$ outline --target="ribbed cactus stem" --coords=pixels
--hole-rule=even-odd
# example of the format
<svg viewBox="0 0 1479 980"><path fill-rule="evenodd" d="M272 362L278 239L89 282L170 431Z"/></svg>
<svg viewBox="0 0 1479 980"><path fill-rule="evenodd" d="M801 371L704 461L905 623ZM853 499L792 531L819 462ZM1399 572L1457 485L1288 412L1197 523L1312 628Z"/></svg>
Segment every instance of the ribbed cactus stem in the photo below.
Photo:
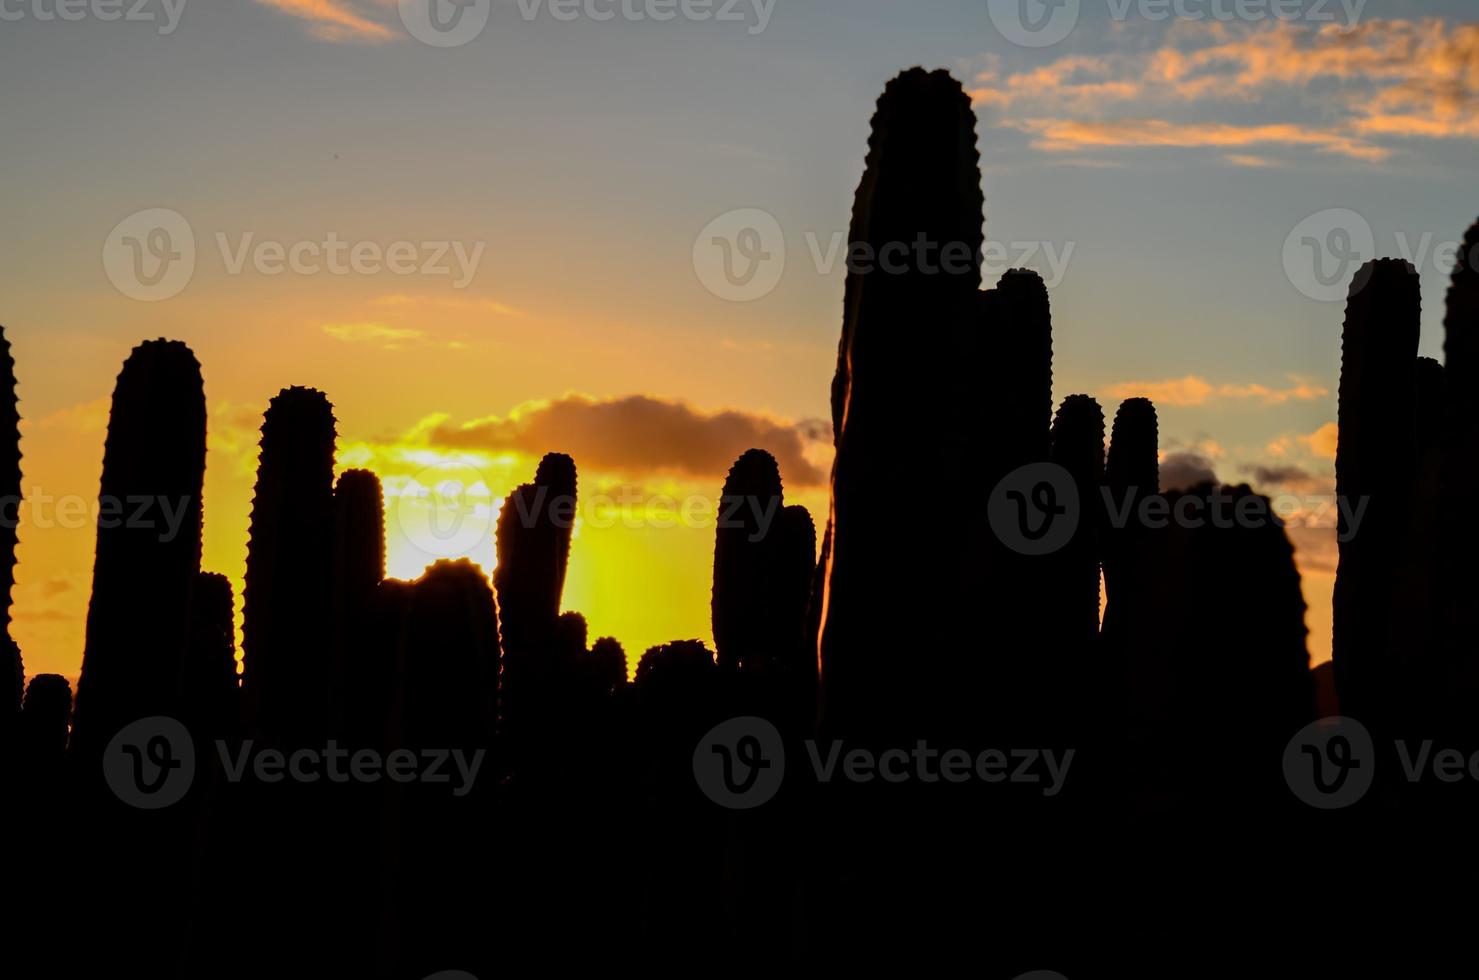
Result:
<svg viewBox="0 0 1479 980"><path fill-rule="evenodd" d="M772 615L767 593L771 586L771 559L776 550L777 538L771 534L783 507L782 479L777 462L770 453L753 448L740 456L730 469L721 494L717 513L711 612L711 622L720 669L733 670L775 656Z"/></svg>
<svg viewBox="0 0 1479 980"><path fill-rule="evenodd" d="M597 689L609 693L625 685L628 681L628 665L625 652L620 642L613 637L600 637L592 644L588 657L592 665L591 670L597 681Z"/></svg>
<svg viewBox="0 0 1479 980"><path fill-rule="evenodd" d="M1102 551L1106 597L1104 632L1110 634L1118 621L1135 620L1137 609L1143 609L1149 601L1148 558L1144 553L1146 527L1141 521L1143 502L1159 493L1158 422L1154 405L1146 398L1131 398L1122 402L1116 414L1105 469L1105 483L1109 496L1108 507L1115 521L1106 528ZM1129 622L1123 622L1126 629L1132 628Z"/></svg>
<svg viewBox="0 0 1479 980"><path fill-rule="evenodd" d="M1362 266L1353 284L1347 306L1342 343L1342 366L1339 390L1339 435L1336 462L1337 496L1345 504L1339 509L1340 559L1334 594L1334 664L1343 708L1375 725L1381 722L1379 702L1390 687L1393 650L1388 639L1392 578L1404 550L1417 463L1416 378L1421 309L1420 280L1416 271L1408 262L1385 258ZM1360 525L1351 527L1351 515L1360 515Z"/></svg>
<svg viewBox="0 0 1479 980"><path fill-rule="evenodd" d="M26 689L21 724L23 753L32 765L53 766L60 762L66 749L72 706L72 692L67 678L56 674L39 674L32 679Z"/></svg>
<svg viewBox="0 0 1479 980"><path fill-rule="evenodd" d="M400 742L414 746L486 746L491 744L495 727L499 647L497 613L492 590L481 568L467 559L437 561L411 586L404 635L397 671L403 678Z"/></svg>
<svg viewBox="0 0 1479 980"><path fill-rule="evenodd" d="M191 599L200 565L202 518L201 501L206 453L206 408L200 365L185 344L162 339L139 344L125 361L115 387L104 452L92 593L87 616L86 642L78 690L73 749L86 755L101 751L118 729L139 717L177 713L189 636Z"/></svg>
<svg viewBox="0 0 1479 980"><path fill-rule="evenodd" d="M643 694L658 694L681 693L683 689L708 682L716 667L715 655L699 640L681 640L655 646L645 651L637 666L634 683Z"/></svg>
<svg viewBox="0 0 1479 980"><path fill-rule="evenodd" d="M385 525L383 496L380 480L373 472L351 468L340 475L334 490L334 508L336 580L346 601L357 607L365 603L385 576Z"/></svg>
<svg viewBox="0 0 1479 980"><path fill-rule="evenodd" d="M1473 558L1479 546L1479 526L1472 518L1472 497L1479 480L1479 222L1466 233L1446 296L1444 366L1447 407L1441 481L1442 544L1439 579L1443 593L1438 616L1440 622L1438 643L1459 675L1468 675L1460 686L1468 688L1460 699L1473 697L1479 685L1479 671L1474 654L1474 637L1479 628L1474 598L1479 589L1479 565ZM1471 714L1471 703L1458 710Z"/></svg>
<svg viewBox="0 0 1479 980"><path fill-rule="evenodd" d="M192 598L190 649L184 676L185 715L195 732L207 739L229 736L235 732L239 718L238 679L235 656L234 598L231 583L223 574L199 572Z"/></svg>
<svg viewBox="0 0 1479 980"><path fill-rule="evenodd" d="M1038 272L1014 268L1004 273L993 290L982 294L984 328L980 333L984 369L990 373L990 382L982 386L983 407L981 416L992 421L992 435L985 448L992 456L992 471L986 475L991 484L1018 467L1048 459L1053 411L1052 332L1050 303L1046 287Z"/></svg>
<svg viewBox="0 0 1479 980"><path fill-rule="evenodd" d="M7 630L10 622L18 537L19 509L22 497L21 478L21 462L18 401L16 390L15 366L10 344L0 327L0 622Z"/></svg>
<svg viewBox="0 0 1479 980"><path fill-rule="evenodd" d="M331 644L334 515L333 478L336 431L332 405L320 390L293 386L274 396L264 416L259 466L253 503L244 590L243 693L248 724L269 739L284 741L317 740L334 721L334 668Z"/></svg>
<svg viewBox="0 0 1479 980"><path fill-rule="evenodd" d="M1098 631L1100 570L1098 535L1101 528L1105 425L1102 409L1092 397L1080 394L1068 396L1059 408L1052 430L1052 461L1066 470L1077 491L1079 506L1078 523L1072 538L1060 556L1060 593L1064 606L1065 640L1079 650L1085 649Z"/></svg>
<svg viewBox="0 0 1479 980"><path fill-rule="evenodd" d="M854 249L880 261L849 265L832 402L836 449L820 643L826 722L835 732L886 739L949 723L957 713L940 703L970 685L951 680L964 665L949 617L931 614L963 599L970 548L959 548L952 536L900 527L897 454L905 446L929 461L933 486L964 486L971 466L963 447L971 444L970 399L978 381L967 338L977 324L984 200L971 99L949 73L912 69L890 81L877 106L862 180L856 192L849 238Z"/></svg>

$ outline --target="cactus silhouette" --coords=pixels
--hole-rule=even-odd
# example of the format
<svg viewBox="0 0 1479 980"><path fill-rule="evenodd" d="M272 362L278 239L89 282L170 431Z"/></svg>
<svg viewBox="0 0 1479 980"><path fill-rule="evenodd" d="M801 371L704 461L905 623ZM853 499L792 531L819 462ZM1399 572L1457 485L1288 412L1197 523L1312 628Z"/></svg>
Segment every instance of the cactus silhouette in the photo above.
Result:
<svg viewBox="0 0 1479 980"><path fill-rule="evenodd" d="M711 618L720 669L729 670L758 666L777 655L776 612L769 599L778 540L775 524L783 505L782 479L775 458L767 452L753 448L739 457L730 470L720 497L716 526Z"/></svg>
<svg viewBox="0 0 1479 980"><path fill-rule="evenodd" d="M66 678L55 674L40 674L33 677L26 689L21 724L22 756L33 775L56 772L61 766L67 744L68 730L72 707L72 691Z"/></svg>
<svg viewBox="0 0 1479 980"><path fill-rule="evenodd" d="M983 239L983 199L973 111L968 95L948 73L912 69L890 81L877 105L863 177L855 195L849 239L854 249L878 256L922 241L933 245L937 259L951 253L960 265L925 269L920 257L888 272L850 262L832 401L835 447L820 643L823 722L836 733L883 739L964 723L975 713L973 684L956 681L970 667L949 617L923 614L965 601L964 569L971 557L947 535L924 533L879 517L898 512L897 450L906 445L930 462L933 486L963 486L967 465L959 448L970 443L971 330L978 326L979 255Z"/></svg>
<svg viewBox="0 0 1479 980"><path fill-rule="evenodd" d="M1078 520L1072 539L1057 557L1056 587L1052 592L1062 604L1061 629L1054 631L1067 649L1085 651L1097 635L1099 623L1100 576L1099 535L1102 528L1102 499L1100 489L1104 481L1104 417L1098 403L1088 395L1070 395L1060 406L1052 428L1052 461L1066 471L1076 490L1078 499Z"/></svg>
<svg viewBox="0 0 1479 980"><path fill-rule="evenodd" d="M236 735L239 719L239 689L235 655L234 598L231 584L224 575L202 572L197 576L191 607L189 653L183 674L184 702L184 717L193 734L203 742Z"/></svg>
<svg viewBox="0 0 1479 980"><path fill-rule="evenodd" d="M293 386L274 396L264 416L258 472L252 508L244 590L243 697L247 726L271 741L316 743L334 725L334 668L331 641L334 524L333 475L336 430L332 406L321 391Z"/></svg>
<svg viewBox="0 0 1479 980"><path fill-rule="evenodd" d="M12 596L18 539L19 509L22 498L21 484L19 416L14 363L9 342L0 326L0 627L0 699L0 752L9 741L21 709L24 672L20 650L10 635Z"/></svg>
<svg viewBox="0 0 1479 980"><path fill-rule="evenodd" d="M92 593L87 616L85 649L78 687L72 749L88 758L102 749L117 730L137 718L154 715L177 715L189 638L191 601L200 566L202 521L201 498L206 452L206 408L199 363L185 344L161 339L142 343L131 352L117 379L105 443Z"/></svg>
<svg viewBox="0 0 1479 980"><path fill-rule="evenodd" d="M625 652L619 641L611 637L600 637L593 643L587 657L589 665L588 673L592 676L594 688L602 693L611 693L625 686L628 681L628 666Z"/></svg>
<svg viewBox="0 0 1479 980"><path fill-rule="evenodd" d="M1383 259L1362 266L1351 288L1344 323L1339 401L1339 435L1336 462L1337 496L1344 504L1339 510L1340 559L1334 594L1333 648L1336 684L1343 709L1375 726L1390 721L1391 706L1382 702L1395 683L1390 615L1393 580L1406 542L1417 461L1416 379L1421 310L1420 282L1416 270L1404 260ZM1352 515L1359 515L1359 525L1352 526Z"/></svg>
<svg viewBox="0 0 1479 980"><path fill-rule="evenodd" d="M1479 530L1470 516L1472 489L1479 484L1479 222L1466 233L1447 294L1444 324L1444 386L1447 405L1440 496L1444 540L1439 564L1443 595L1438 616L1438 644L1447 662L1435 682L1450 695L1444 713L1459 728L1465 740L1475 739L1471 699L1479 693L1479 656L1475 656L1473 638L1479 626L1473 597L1479 590L1479 566L1473 559L1479 544Z"/></svg>
<svg viewBox="0 0 1479 980"><path fill-rule="evenodd" d="M382 488L378 477L368 470L350 469L339 476L333 495L335 539L335 582L339 594L337 603L341 616L358 615L371 600L376 587L385 578L385 526Z"/></svg>
<svg viewBox="0 0 1479 980"><path fill-rule="evenodd" d="M980 294L983 325L975 337L989 381L980 388L983 402L979 416L991 425L992 436L986 451L989 455L988 489L1013 469L1049 458L1052 411L1053 358L1051 312L1047 289L1038 272L1013 268L1002 275L994 289Z"/></svg>
<svg viewBox="0 0 1479 980"><path fill-rule="evenodd" d="M1104 577L1107 596L1104 627L1105 633L1112 632L1113 620L1129 615L1133 618L1136 604L1143 606L1147 569L1143 546L1146 530L1140 519L1141 506L1146 499L1159 494L1158 421L1154 405L1146 398L1131 398L1121 403L1115 418L1105 468L1105 485L1109 494L1108 504L1116 518L1112 526L1106 527L1103 554Z"/></svg>
<svg viewBox="0 0 1479 980"><path fill-rule="evenodd" d="M559 613L575 515L577 480L575 463L568 455L550 453L538 465L534 483L522 485L511 492L501 508L496 530L498 563L494 575L502 637L502 668L499 681L499 720L506 743L508 765L529 775L542 768L542 755L557 750L554 740L570 710L569 699L577 683L569 664L560 654L558 636Z"/></svg>
<svg viewBox="0 0 1479 980"><path fill-rule="evenodd" d="M498 618L492 591L480 566L465 559L437 561L411 586L397 675L403 677L400 744L425 748L491 746L495 727L499 652Z"/></svg>

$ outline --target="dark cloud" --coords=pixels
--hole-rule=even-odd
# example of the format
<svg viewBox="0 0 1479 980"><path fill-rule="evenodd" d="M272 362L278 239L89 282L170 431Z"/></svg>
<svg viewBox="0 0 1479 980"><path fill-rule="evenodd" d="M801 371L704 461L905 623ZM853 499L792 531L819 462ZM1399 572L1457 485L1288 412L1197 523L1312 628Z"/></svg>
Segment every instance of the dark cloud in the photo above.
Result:
<svg viewBox="0 0 1479 980"><path fill-rule="evenodd" d="M684 403L640 395L600 400L581 395L568 395L550 403L522 411L506 419L486 419L464 425L443 422L430 433L433 445L486 450L517 450L534 456L553 451L570 453L579 464L595 469L627 473L665 471L706 478L722 477L736 458L751 447L767 450L775 456L788 486L816 486L825 482L825 474L805 458L804 447L820 429L814 421L788 423L741 411L704 413Z"/></svg>
<svg viewBox="0 0 1479 980"><path fill-rule="evenodd" d="M1160 463L1159 474L1160 485L1163 492L1187 489L1206 482L1218 482L1211 460L1201 454L1189 451L1169 453Z"/></svg>
<svg viewBox="0 0 1479 980"><path fill-rule="evenodd" d="M1252 474L1256 483L1263 485L1280 485L1285 486L1309 483L1313 479L1312 475L1300 467L1293 465L1279 465L1248 465L1243 467L1244 472Z"/></svg>

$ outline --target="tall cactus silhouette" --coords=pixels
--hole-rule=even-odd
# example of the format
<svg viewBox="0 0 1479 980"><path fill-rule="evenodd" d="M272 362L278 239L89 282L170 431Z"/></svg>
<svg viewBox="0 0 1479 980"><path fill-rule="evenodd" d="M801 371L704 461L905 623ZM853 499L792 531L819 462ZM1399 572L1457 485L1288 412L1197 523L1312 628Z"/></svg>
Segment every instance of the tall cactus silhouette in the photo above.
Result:
<svg viewBox="0 0 1479 980"><path fill-rule="evenodd" d="M1115 418L1105 468L1105 484L1115 519L1113 526L1105 528L1103 559L1106 592L1105 631L1109 633L1111 619L1128 614L1132 616L1136 600L1144 598L1146 557L1142 551L1145 528L1139 519L1142 502L1159 493L1158 422L1155 407L1148 398L1130 398L1121 403Z"/></svg>
<svg viewBox="0 0 1479 980"><path fill-rule="evenodd" d="M258 472L252 509L244 592L243 696L248 727L269 739L282 742L317 741L332 726L335 694L331 639L334 523L333 476L336 431L332 406L322 391L292 386L273 398L264 416Z"/></svg>
<svg viewBox="0 0 1479 980"><path fill-rule="evenodd" d="M971 99L948 73L912 69L890 81L877 105L864 173L855 197L849 239L855 249L879 256L926 241L938 259L949 253L959 265L925 268L921 255L888 273L853 263L846 281L843 324L832 391L835 455L820 642L825 723L835 732L886 738L959 722L974 709L972 685L951 678L969 664L952 617L927 614L956 604L952 588L964 593L960 571L972 558L949 536L896 525L919 518L898 511L897 450L906 445L930 462L932 486L961 487L967 468L961 448L972 442L967 403L973 385L967 338L977 319L984 204ZM952 709L942 705L951 696L963 702Z"/></svg>
<svg viewBox="0 0 1479 980"><path fill-rule="evenodd" d="M0 326L0 627L0 699L0 752L9 739L21 709L24 672L20 650L10 635L12 595L22 489L21 485L19 416L14 363L9 342Z"/></svg>
<svg viewBox="0 0 1479 980"><path fill-rule="evenodd" d="M1343 710L1374 725L1390 721L1391 706L1383 703L1396 681L1391 617L1394 580L1411 529L1411 503L1417 463L1416 380L1421 311L1420 281L1417 271L1405 260L1385 259L1365 264L1357 274L1348 299L1342 344L1342 366L1339 390L1339 435L1336 461L1340 554L1334 597L1333 646L1336 682Z"/></svg>
<svg viewBox="0 0 1479 980"><path fill-rule="evenodd" d="M767 594L772 588L773 556L778 548L774 525L783 507L782 481L778 465L771 453L753 448L741 455L730 469L721 493L717 515L711 609L711 621L720 669L729 670L761 665L766 659L776 656L775 615Z"/></svg>
<svg viewBox="0 0 1479 980"><path fill-rule="evenodd" d="M497 593L502 639L502 666L499 685L499 719L507 741L509 765L529 773L540 766L538 754L553 749L551 741L558 733L576 680L558 652L557 629L575 514L577 477L575 462L565 454L550 453L541 460L533 483L522 485L510 493L500 512L496 531L498 562L493 581Z"/></svg>
<svg viewBox="0 0 1479 980"><path fill-rule="evenodd" d="M85 649L77 696L72 748L87 757L101 750L119 728L140 717L177 713L189 637L191 600L200 568L202 521L201 499L206 453L206 407L200 365L185 344L161 339L142 343L132 351L118 376L105 443L92 593L87 616Z"/></svg>
<svg viewBox="0 0 1479 980"><path fill-rule="evenodd" d="M1002 275L994 289L980 294L983 328L978 331L984 370L989 372L989 381L980 387L983 404L978 416L990 424L993 432L984 452L989 453L988 492L1002 476L1021 466L1048 459L1053 411L1052 391L1053 361L1051 313L1047 289L1038 272L1013 268Z"/></svg>
<svg viewBox="0 0 1479 980"><path fill-rule="evenodd" d="M1464 729L1472 729L1472 705L1462 703L1479 692L1479 658L1474 651L1474 637L1479 631L1479 615L1475 611L1474 597L1479 591L1479 565L1473 558L1479 546L1479 528L1471 517L1472 495L1479 482L1479 222L1467 231L1447 292L1444 324L1445 390L1448 405L1441 482L1441 506L1445 539L1440 563L1443 598L1439 612L1439 645L1448 661L1442 684L1456 702L1444 714L1464 717L1455 723Z"/></svg>
<svg viewBox="0 0 1479 980"><path fill-rule="evenodd" d="M1058 572L1055 592L1063 604L1063 614L1057 634L1072 650L1083 651L1093 642L1099 623L1100 578L1099 535L1102 529L1102 506L1101 487L1104 481L1104 417L1098 402L1086 395L1071 395L1064 400L1055 418L1052 433L1052 461L1066 470L1077 492L1079 513L1073 537L1057 558Z"/></svg>
<svg viewBox="0 0 1479 980"><path fill-rule="evenodd" d="M183 675L183 714L187 724L198 737L205 741L232 736L236 733L239 719L239 693L235 654L234 600L231 583L225 576L216 573L200 572L197 577L191 607L189 652Z"/></svg>

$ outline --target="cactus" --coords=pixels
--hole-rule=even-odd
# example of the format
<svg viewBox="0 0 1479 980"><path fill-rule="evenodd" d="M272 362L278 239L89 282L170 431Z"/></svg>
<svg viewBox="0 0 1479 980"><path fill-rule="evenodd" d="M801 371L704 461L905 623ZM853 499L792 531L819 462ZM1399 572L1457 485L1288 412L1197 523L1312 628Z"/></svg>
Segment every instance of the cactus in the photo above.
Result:
<svg viewBox="0 0 1479 980"><path fill-rule="evenodd" d="M411 587L397 673L402 679L400 744L418 747L486 747L492 744L495 724L499 651L498 617L491 588L481 568L466 558L436 561Z"/></svg>
<svg viewBox="0 0 1479 980"><path fill-rule="evenodd" d="M1038 272L1013 268L1002 275L995 289L979 294L984 327L979 332L982 364L991 374L990 381L982 386L983 406L979 415L992 425L989 470L985 481L988 489L1014 468L1048 459L1053 409L1052 393L1053 361L1051 310L1046 287Z"/></svg>
<svg viewBox="0 0 1479 980"><path fill-rule="evenodd" d="M1479 482L1479 222L1467 231L1447 292L1444 325L1444 372L1447 407L1440 494L1444 538L1439 566L1443 597L1440 605L1437 643L1447 661L1440 686L1451 693L1453 702L1443 713L1463 718L1455 723L1465 730L1472 726L1472 703L1464 703L1479 693L1479 659L1475 656L1473 639L1478 625L1473 598L1479 590L1479 565L1473 558L1479 546L1479 531L1470 515L1472 490Z"/></svg>
<svg viewBox="0 0 1479 980"><path fill-rule="evenodd" d="M21 721L22 756L33 773L55 772L61 765L66 749L72 705L72 691L65 677L54 674L38 674L27 685Z"/></svg>
<svg viewBox="0 0 1479 980"><path fill-rule="evenodd" d="M595 641L587 655L587 661L590 665L589 672L593 677L595 689L603 693L610 693L624 687L628 682L628 666L624 650L619 641L611 637L601 637Z"/></svg>
<svg viewBox="0 0 1479 980"><path fill-rule="evenodd" d="M1105 633L1109 632L1111 619L1130 614L1138 599L1143 599L1145 556L1140 552L1146 530L1139 520L1142 502L1159 493L1158 424L1155 407L1147 398L1132 398L1122 402L1116 414L1105 469L1105 483L1109 497L1108 504L1116 518L1115 526L1106 528L1103 552L1104 575L1107 598L1105 613Z"/></svg>
<svg viewBox="0 0 1479 980"><path fill-rule="evenodd" d="M336 604L342 616L358 616L373 596L376 587L385 577L385 528L383 494L379 478L371 471L350 468L339 477L333 494L335 542L335 582L338 593Z"/></svg>
<svg viewBox="0 0 1479 980"><path fill-rule="evenodd" d="M772 563L778 540L771 532L784 504L780 470L772 454L754 448L741 455L729 471L720 497L716 527L711 614L712 627L720 669L729 671L756 666L777 655L774 616L767 592L772 588Z"/></svg>
<svg viewBox="0 0 1479 980"><path fill-rule="evenodd" d="M191 599L200 565L202 520L201 500L206 452L206 407L200 365L184 343L161 340L140 343L125 361L114 391L104 453L92 594L87 616L85 652L78 687L72 748L86 757L101 751L119 728L142 716L177 713L189 637Z"/></svg>
<svg viewBox="0 0 1479 980"><path fill-rule="evenodd" d="M849 241L878 255L923 241L933 246L936 262L950 252L963 268L926 270L918 256L903 273L850 267L845 289L843 323L832 393L835 457L820 644L826 724L839 734L874 735L883 740L964 721L974 714L971 685L956 680L971 658L959 655L960 639L950 618L935 613L965 599L962 572L974 558L950 536L896 524L918 516L899 512L897 453L904 445L930 461L932 486L963 486L972 431L967 418L973 370L966 341L977 315L984 205L971 100L948 72L913 69L890 81L877 106L863 178L856 192ZM960 696L962 703L946 708L940 699Z"/></svg>
<svg viewBox="0 0 1479 980"><path fill-rule="evenodd" d="M230 737L236 733L239 718L238 683L235 654L234 600L232 586L223 574L199 572L192 598L189 653L183 674L184 714L190 729L203 741Z"/></svg>
<svg viewBox="0 0 1479 980"><path fill-rule="evenodd" d="M1059 650L1085 651L1092 644L1099 627L1100 574L1098 537L1102 526L1102 506L1101 487L1104 481L1104 417L1098 402L1086 395L1070 395L1060 406L1052 431L1052 461L1066 470L1077 491L1079 506L1078 524L1073 537L1057 558L1056 586L1051 592L1064 603L1065 612L1055 633L1066 646Z"/></svg>
<svg viewBox="0 0 1479 980"><path fill-rule="evenodd" d="M542 769L542 756L552 749L563 719L570 713L569 699L578 683L569 664L561 657L558 647L559 612L575 515L577 476L574 461L567 455L551 453L542 458L533 483L522 485L509 494L500 511L496 532L498 563L494 576L501 626L503 662L499 680L499 721L507 742L509 766L529 773Z"/></svg>
<svg viewBox="0 0 1479 980"><path fill-rule="evenodd" d="M1416 463L1416 371L1421 311L1420 281L1416 270L1406 261L1387 259L1366 264L1357 274L1349 296L1342 341L1342 366L1339 391L1339 436L1336 462L1337 496L1345 504L1339 510L1340 558L1335 588L1333 636L1336 685L1344 709L1374 725L1388 720L1390 708L1382 703L1394 680L1388 632L1394 572L1400 561L1408 529ZM1349 522L1352 513L1362 517L1354 531Z"/></svg>
<svg viewBox="0 0 1479 980"><path fill-rule="evenodd" d="M259 467L252 509L244 592L243 695L247 725L267 739L288 744L319 741L332 724L335 699L331 642L333 555L333 474L336 431L332 406L321 391L292 386L273 398L264 416Z"/></svg>
<svg viewBox="0 0 1479 980"><path fill-rule="evenodd" d="M634 680L637 689L645 695L659 697L680 693L693 686L707 684L715 674L716 658L700 640L675 641L648 648L639 661Z"/></svg>
<svg viewBox="0 0 1479 980"><path fill-rule="evenodd" d="M0 326L0 627L0 694L0 748L6 743L21 710L24 670L19 648L11 638L9 630L18 539L19 509L22 500L18 401L13 359L9 342Z"/></svg>

